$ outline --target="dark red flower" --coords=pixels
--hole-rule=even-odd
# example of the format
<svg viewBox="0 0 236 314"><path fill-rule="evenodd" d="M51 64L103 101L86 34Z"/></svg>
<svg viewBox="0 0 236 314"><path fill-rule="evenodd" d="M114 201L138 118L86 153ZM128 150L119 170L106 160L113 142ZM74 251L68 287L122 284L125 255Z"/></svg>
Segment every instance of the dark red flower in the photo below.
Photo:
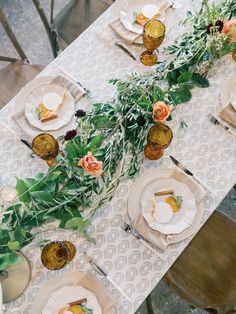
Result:
<svg viewBox="0 0 236 314"><path fill-rule="evenodd" d="M139 126L144 126L146 122L145 118L144 118L141 114L137 119L136 121Z"/></svg>
<svg viewBox="0 0 236 314"><path fill-rule="evenodd" d="M71 140L73 138L77 135L77 131L75 130L71 130L67 132L66 133L64 137L65 141Z"/></svg>
<svg viewBox="0 0 236 314"><path fill-rule="evenodd" d="M219 20L217 20L215 24L215 25L212 23L210 23L207 27L207 33L209 34L211 33L214 26L215 26L219 32L221 32L223 28L224 24L223 21Z"/></svg>
<svg viewBox="0 0 236 314"><path fill-rule="evenodd" d="M80 109L76 111L75 116L79 118L82 117L84 117L86 114L87 113L83 110Z"/></svg>

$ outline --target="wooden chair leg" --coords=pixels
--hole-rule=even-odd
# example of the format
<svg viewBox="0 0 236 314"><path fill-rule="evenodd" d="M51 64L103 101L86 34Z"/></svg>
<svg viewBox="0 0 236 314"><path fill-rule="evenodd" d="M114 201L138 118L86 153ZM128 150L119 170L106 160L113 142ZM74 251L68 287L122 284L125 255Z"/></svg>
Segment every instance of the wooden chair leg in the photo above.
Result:
<svg viewBox="0 0 236 314"><path fill-rule="evenodd" d="M146 304L148 312L148 314L154 314L153 308L152 307L151 294L149 294L146 299Z"/></svg>

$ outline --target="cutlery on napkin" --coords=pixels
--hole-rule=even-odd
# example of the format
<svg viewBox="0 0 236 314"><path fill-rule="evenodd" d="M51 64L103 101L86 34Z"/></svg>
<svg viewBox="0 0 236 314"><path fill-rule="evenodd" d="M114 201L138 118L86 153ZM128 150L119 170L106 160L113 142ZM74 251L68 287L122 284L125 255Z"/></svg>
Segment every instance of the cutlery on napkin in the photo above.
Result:
<svg viewBox="0 0 236 314"><path fill-rule="evenodd" d="M127 301L131 302L131 300L128 296L117 284L110 276L110 275L105 272L92 258L92 257L88 255L88 254L84 252L85 253L83 253L89 263L96 272L101 275L105 277L120 293L125 297Z"/></svg>
<svg viewBox="0 0 236 314"><path fill-rule="evenodd" d="M100 29L98 35L100 35L102 39L104 39L111 43L111 44L116 46L129 56L131 58L136 61L137 60L133 53L122 44L118 42L117 42L112 39L104 32Z"/></svg>
<svg viewBox="0 0 236 314"><path fill-rule="evenodd" d="M151 251L156 255L163 260L163 257L160 256L160 254L158 254L157 250L154 249L148 242L136 229L132 227L132 225L127 223L126 221L122 220L120 224L121 228L126 232L131 234L144 246Z"/></svg>
<svg viewBox="0 0 236 314"><path fill-rule="evenodd" d="M180 169L188 175L190 176L198 183L203 187L209 192L217 197L216 193L213 192L201 179L197 177L190 171L181 163L174 158L174 157L170 155L171 156L169 156L172 162Z"/></svg>
<svg viewBox="0 0 236 314"><path fill-rule="evenodd" d="M220 114L221 118L229 123L234 126L236 126L236 112L231 104L230 104L220 112ZM215 125L218 125L231 134L235 136L236 136L236 131L235 131L231 128L227 126L217 119L213 114L209 113L208 113L207 117L210 122Z"/></svg>

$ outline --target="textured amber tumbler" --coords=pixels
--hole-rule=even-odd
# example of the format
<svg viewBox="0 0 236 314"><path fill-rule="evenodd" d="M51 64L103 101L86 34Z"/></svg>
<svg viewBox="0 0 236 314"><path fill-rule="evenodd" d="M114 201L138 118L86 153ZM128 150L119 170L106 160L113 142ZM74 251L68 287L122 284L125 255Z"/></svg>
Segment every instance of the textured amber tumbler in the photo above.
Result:
<svg viewBox="0 0 236 314"><path fill-rule="evenodd" d="M32 150L41 158L47 162L48 166L53 166L55 162L55 159L58 154L59 150L59 145L55 138L51 135L46 133L43 133L38 135L33 139L32 146Z"/></svg>
<svg viewBox="0 0 236 314"><path fill-rule="evenodd" d="M152 126L149 130L147 138L147 145L145 146L144 153L147 158L151 160L155 160L160 159L163 155L165 147L166 148L169 146L173 138L173 133L171 129L166 125L161 123L157 123L156 125Z"/></svg>
<svg viewBox="0 0 236 314"><path fill-rule="evenodd" d="M164 39L165 35L165 26L161 21L157 20L150 20L144 25L143 32L143 41L144 45L147 50L143 52L140 56L140 59L142 63L146 66L151 66L155 65L158 59L156 54L155 51L162 43Z"/></svg>

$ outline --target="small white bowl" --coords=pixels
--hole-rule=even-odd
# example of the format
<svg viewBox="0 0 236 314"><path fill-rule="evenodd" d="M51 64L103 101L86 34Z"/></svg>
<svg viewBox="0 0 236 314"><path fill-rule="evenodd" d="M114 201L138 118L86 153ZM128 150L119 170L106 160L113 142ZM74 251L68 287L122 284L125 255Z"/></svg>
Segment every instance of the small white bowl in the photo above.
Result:
<svg viewBox="0 0 236 314"><path fill-rule="evenodd" d="M151 213L152 219L159 223L165 223L169 222L173 215L173 212L171 206L164 202L156 202L155 207L155 209L153 205L152 208Z"/></svg>
<svg viewBox="0 0 236 314"><path fill-rule="evenodd" d="M142 14L147 18L150 19L159 11L159 7L153 4L149 4L144 6L143 6L142 10Z"/></svg>

